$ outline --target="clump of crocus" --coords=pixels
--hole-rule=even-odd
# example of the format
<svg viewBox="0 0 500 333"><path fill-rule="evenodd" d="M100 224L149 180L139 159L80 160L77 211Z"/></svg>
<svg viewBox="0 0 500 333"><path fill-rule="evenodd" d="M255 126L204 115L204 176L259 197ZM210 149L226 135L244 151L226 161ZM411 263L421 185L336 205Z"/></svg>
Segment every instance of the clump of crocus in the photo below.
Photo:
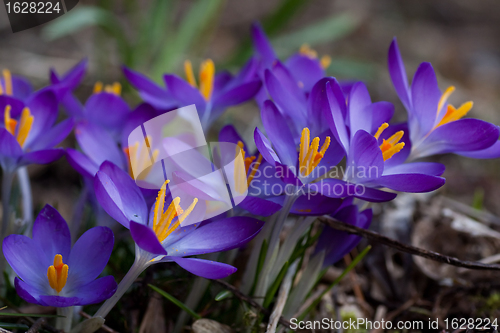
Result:
<svg viewBox="0 0 500 333"><path fill-rule="evenodd" d="M33 225L33 238L15 234L7 236L2 243L4 256L18 277L15 278L15 288L20 297L28 302L45 306L62 307L92 304L102 302L112 296L116 289L116 282L112 276L98 277L106 265L113 249L114 237L112 231L106 227L94 227L83 234L72 248L70 231L66 222L55 208L47 204L39 214Z"/></svg>

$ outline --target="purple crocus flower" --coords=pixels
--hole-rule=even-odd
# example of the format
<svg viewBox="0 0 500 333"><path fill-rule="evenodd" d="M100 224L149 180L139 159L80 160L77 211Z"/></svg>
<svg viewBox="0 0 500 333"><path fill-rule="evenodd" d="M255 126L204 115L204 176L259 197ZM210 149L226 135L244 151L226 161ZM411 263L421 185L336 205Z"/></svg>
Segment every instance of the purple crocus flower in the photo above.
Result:
<svg viewBox="0 0 500 333"><path fill-rule="evenodd" d="M240 247L253 238L262 227L263 222L249 217L233 217L207 222L189 224L189 220L196 221L204 216L204 208L202 200L195 198L191 201L184 203L187 199L178 197L168 200L167 181L160 189L156 202L149 211L140 189L126 173L111 163L106 161L102 164L94 182L95 190L98 200L109 215L130 230L132 236L138 247L137 257L143 264L142 270L152 264L160 262L175 262L185 269L194 274L210 279L223 278L235 272L236 268L226 264L195 258L188 258L190 256L222 251ZM187 226L181 226L182 221L186 221Z"/></svg>
<svg viewBox="0 0 500 333"><path fill-rule="evenodd" d="M341 259L347 254L351 252L353 248L357 246L362 237L334 229L325 225L318 240L315 252L325 251L325 255L323 263L323 267L329 266L335 263ZM367 209L360 212L357 205L353 203L353 198L351 197L345 199L340 207L331 215L334 219L362 228L368 228L372 220L372 209Z"/></svg>
<svg viewBox="0 0 500 333"><path fill-rule="evenodd" d="M213 61L209 59L201 63L198 83L195 77L191 62L187 60L184 65L186 81L174 74L163 75L166 88L161 87L143 75L124 67L125 76L139 91L142 98L160 111L167 111L195 103L203 128L207 129L228 107L243 103L254 97L261 87L261 81L254 75L258 65L255 59L251 59L235 77L225 71L216 75Z"/></svg>
<svg viewBox="0 0 500 333"><path fill-rule="evenodd" d="M0 164L4 172L12 172L18 167L30 164L47 164L60 158L65 153L61 148L52 148L60 143L70 132L73 126L72 118L55 125L58 112L58 100L55 92L51 89L43 89L30 95L24 100L19 99L14 97L15 87L13 83L9 83L5 86L12 88L6 90L6 94L0 95L0 108L3 112L3 116L0 122Z"/></svg>
<svg viewBox="0 0 500 333"><path fill-rule="evenodd" d="M34 223L32 239L22 235L11 235L5 238L2 245L4 254L7 261L18 276L15 280L15 288L20 297L28 302L45 306L65 307L98 303L111 297L115 291L117 286L113 276L97 278L107 264L113 248L114 236L110 229L105 227L94 227L82 235L71 249L71 237L68 226L57 210L47 204L39 214Z"/></svg>
<svg viewBox="0 0 500 333"><path fill-rule="evenodd" d="M334 78L325 82L323 100L326 120L337 141L341 144L347 156L345 173L343 177L346 186L350 183L362 185L364 189L386 187L397 191L408 192L425 192L435 190L444 184L444 178L439 177L444 171L444 166L438 163L429 163L423 162L402 164L404 160L397 160L397 163L389 163L391 159L401 153L405 146L403 139L405 133L402 129L394 132L388 137L382 135L389 126L387 122L392 115L393 111L392 105L384 102L372 103L366 86L361 82L354 85L351 91L347 106L340 87ZM333 181L326 179L326 183Z"/></svg>
<svg viewBox="0 0 500 333"><path fill-rule="evenodd" d="M368 201L385 201L394 199L395 194L385 192L372 188L366 188L362 193L353 190L355 186L338 179L325 179L317 180L321 178L341 161L344 155L343 147L335 139L331 139L332 134L329 129L311 140L311 132L308 127L304 127L298 145L286 123L286 121L273 102L268 100L264 104L261 114L263 124L269 139L257 128L254 133L255 142L264 159L271 165L275 166L278 174L284 184L283 189L290 193L315 194L338 198L350 196L355 196ZM341 90L337 91L343 96Z"/></svg>
<svg viewBox="0 0 500 333"><path fill-rule="evenodd" d="M395 37L389 49L388 62L389 72L396 91L408 114L409 136L412 144L410 159L415 159L436 154L451 153L460 153L480 158L490 158L500 156L499 130L497 126L481 120L471 118L462 119L472 107L472 102L467 102L456 108L446 101L455 88L450 86L443 94L439 89L435 73L430 63L425 62L421 64L415 73L411 86L408 83L405 68Z"/></svg>
<svg viewBox="0 0 500 333"><path fill-rule="evenodd" d="M294 80L296 86L308 94L316 82L325 76L325 70L329 65L331 60L329 56L324 56L318 60L317 53L306 44L304 44L297 53L288 58L285 62L285 66L289 71ZM257 56L260 61L260 66L259 74L264 81L264 70L269 69L274 65L278 58L262 27L258 23L254 23L251 29L251 33Z"/></svg>

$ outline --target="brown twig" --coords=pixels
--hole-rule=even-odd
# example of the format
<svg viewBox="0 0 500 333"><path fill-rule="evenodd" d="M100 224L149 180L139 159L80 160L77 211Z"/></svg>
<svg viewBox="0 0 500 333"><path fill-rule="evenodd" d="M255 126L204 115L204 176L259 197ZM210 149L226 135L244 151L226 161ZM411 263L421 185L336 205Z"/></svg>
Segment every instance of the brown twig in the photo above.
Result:
<svg viewBox="0 0 500 333"><path fill-rule="evenodd" d="M35 322L29 329L26 333L34 333L38 332L38 331L42 326L45 322L46 321L45 318L39 318L39 319L35 321Z"/></svg>
<svg viewBox="0 0 500 333"><path fill-rule="evenodd" d="M353 234L359 235L365 238L385 245L410 254L420 256L434 261L465 268L480 270L500 270L500 265L491 265L478 262L464 261L435 252L419 248L399 242L390 238L369 230L364 229L339 221L327 216L324 216L319 218L321 222L335 229Z"/></svg>
<svg viewBox="0 0 500 333"><path fill-rule="evenodd" d="M270 311L262 306L256 302L251 298L248 296L244 294L235 287L228 283L222 280L212 280L212 281L217 283L223 287L224 288L230 291L237 297L241 300L242 300L246 302L255 308L256 308L261 312L267 315L269 315L272 313ZM290 328L291 323L286 319L282 316L279 319L279 323L288 328Z"/></svg>

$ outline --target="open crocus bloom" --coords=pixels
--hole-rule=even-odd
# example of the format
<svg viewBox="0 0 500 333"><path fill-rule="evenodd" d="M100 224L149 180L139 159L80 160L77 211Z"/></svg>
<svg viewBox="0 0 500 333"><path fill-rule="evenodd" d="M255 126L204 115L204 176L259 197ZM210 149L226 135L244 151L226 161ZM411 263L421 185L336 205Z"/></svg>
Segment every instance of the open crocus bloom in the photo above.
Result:
<svg viewBox="0 0 500 333"><path fill-rule="evenodd" d="M117 286L112 275L96 279L107 264L113 248L114 239L112 231L105 227L95 227L89 230L81 236L72 248L70 232L66 222L52 206L46 205L39 214L33 225L33 239L20 235L11 235L5 238L2 245L5 258L19 278L15 279L16 292L27 302L46 306L63 307L98 303L107 299L113 295Z"/></svg>
<svg viewBox="0 0 500 333"><path fill-rule="evenodd" d="M389 164L390 160L401 154L405 146L403 139L405 132L401 129L388 135L384 132L390 128L387 122L392 115L392 105L382 102L372 103L366 87L361 82L354 85L350 94L347 107L341 90L335 79L325 82L324 93L326 97L323 100L326 120L332 132L345 151L347 156L345 173L343 177L344 182L362 185L364 191L370 188L386 187L397 191L410 192L425 192L435 190L444 184L444 178L439 177L444 171L444 166L438 163L428 163L424 162L403 164L405 159L399 160L393 164ZM332 182L335 180L327 180L324 182Z"/></svg>
<svg viewBox="0 0 500 333"><path fill-rule="evenodd" d="M141 252L135 254L148 260L148 265L160 262L168 262L173 261L192 273L207 278L215 279L225 277L235 272L236 268L226 264L195 258L184 258L190 256L222 251L240 247L252 239L262 228L264 222L248 217L238 217L224 218L212 221L197 221L205 212L203 203L196 198L171 198L165 183L160 190L155 204L149 209L139 188L127 173L109 162L104 162L96 176L94 184L95 190L98 200L109 215L128 229ZM183 221L187 225L182 227Z"/></svg>
<svg viewBox="0 0 500 333"><path fill-rule="evenodd" d="M499 129L494 125L484 121L472 118L462 119L472 107L472 102L467 102L456 108L446 101L455 88L450 86L443 94L439 89L435 73L430 63L423 62L415 73L411 86L409 86L403 61L397 45L396 39L394 39L389 49L388 64L391 78L396 91L408 114L409 134L412 146L410 158L414 159L437 154L450 153L458 153L471 154L471 157L486 158L500 157Z"/></svg>
<svg viewBox="0 0 500 333"><path fill-rule="evenodd" d="M58 109L58 100L55 92L50 89L44 89L32 94L23 101L13 97L15 95L0 95L0 108L2 115L0 122L0 164L5 172L12 172L18 167L29 164L46 164L58 159L65 153L61 148L52 148L60 143L69 133L73 126L72 118L55 125ZM11 88L5 93L13 93L13 83L5 85Z"/></svg>

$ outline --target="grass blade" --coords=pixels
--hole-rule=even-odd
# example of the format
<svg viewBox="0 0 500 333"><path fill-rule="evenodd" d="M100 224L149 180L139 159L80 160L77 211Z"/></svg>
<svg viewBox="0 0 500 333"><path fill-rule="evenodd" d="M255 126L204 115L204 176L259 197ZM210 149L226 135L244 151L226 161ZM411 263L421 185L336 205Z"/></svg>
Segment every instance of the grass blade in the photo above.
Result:
<svg viewBox="0 0 500 333"><path fill-rule="evenodd" d="M195 312L189 308L183 303L171 295L155 286L148 284L149 287L167 299L173 303L197 320L203 318Z"/></svg>

